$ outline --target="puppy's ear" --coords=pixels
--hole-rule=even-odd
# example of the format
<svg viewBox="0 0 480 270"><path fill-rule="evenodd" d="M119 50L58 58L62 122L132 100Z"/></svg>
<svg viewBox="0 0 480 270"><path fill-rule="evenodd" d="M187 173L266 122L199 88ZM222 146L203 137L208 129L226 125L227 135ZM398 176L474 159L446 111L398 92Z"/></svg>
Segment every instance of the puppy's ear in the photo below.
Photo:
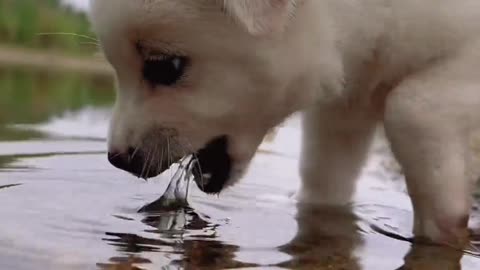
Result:
<svg viewBox="0 0 480 270"><path fill-rule="evenodd" d="M300 0L222 0L226 11L231 15L248 30L248 32L254 35L263 35L283 31L287 25L291 15L294 13L296 3Z"/></svg>

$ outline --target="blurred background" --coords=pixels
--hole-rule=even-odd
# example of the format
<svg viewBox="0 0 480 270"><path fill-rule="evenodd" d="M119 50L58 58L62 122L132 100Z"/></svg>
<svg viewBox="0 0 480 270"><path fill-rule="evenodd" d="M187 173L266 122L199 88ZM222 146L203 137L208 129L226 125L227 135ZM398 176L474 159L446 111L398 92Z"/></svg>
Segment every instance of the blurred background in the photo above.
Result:
<svg viewBox="0 0 480 270"><path fill-rule="evenodd" d="M41 123L73 113L80 113L87 108L107 108L113 102L114 96L110 68L99 55L97 44L90 29L86 12L89 0L0 0L0 140L24 139L29 136L40 136L35 128L17 128L21 125L29 125ZM100 134L85 134L100 137L105 136ZM92 114L103 119L104 115Z"/></svg>

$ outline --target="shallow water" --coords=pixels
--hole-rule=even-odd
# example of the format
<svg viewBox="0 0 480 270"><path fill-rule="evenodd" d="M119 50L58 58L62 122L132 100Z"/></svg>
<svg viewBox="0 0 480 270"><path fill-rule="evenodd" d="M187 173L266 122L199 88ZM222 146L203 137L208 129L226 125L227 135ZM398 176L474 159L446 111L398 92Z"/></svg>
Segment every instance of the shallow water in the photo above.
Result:
<svg viewBox="0 0 480 270"><path fill-rule="evenodd" d="M430 246L413 246L403 238L410 237L412 218L411 208L402 178L384 143L380 139L372 151L372 157L361 177L352 211L325 209L296 208L292 195L298 187L297 165L299 138L298 121L294 119L279 130L274 139L263 144L248 174L241 183L217 196L205 196L192 184L189 199L192 208L152 213L137 213L138 209L158 198L166 188L171 172L147 182L135 178L110 166L106 158L105 139L110 105L113 99L109 79L8 69L0 69L0 269L214 269L237 268L280 269L393 269L480 269L480 260L474 247L465 252ZM475 209L472 225L478 221L479 212Z"/></svg>

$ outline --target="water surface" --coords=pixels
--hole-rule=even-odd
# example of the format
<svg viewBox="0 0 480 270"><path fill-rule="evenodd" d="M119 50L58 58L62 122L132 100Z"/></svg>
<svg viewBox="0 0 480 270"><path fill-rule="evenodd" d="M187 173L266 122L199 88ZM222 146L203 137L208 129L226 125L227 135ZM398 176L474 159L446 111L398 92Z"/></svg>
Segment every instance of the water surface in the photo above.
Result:
<svg viewBox="0 0 480 270"><path fill-rule="evenodd" d="M138 209L159 197L166 188L171 172L147 182L135 178L110 166L106 159L105 133L114 96L109 78L65 73L53 73L0 68L0 269L208 269L242 268L261 269L350 269L354 270L417 269L480 269L480 260L473 245L465 252L432 246L413 246L404 239L411 236L412 212L402 177L385 144L379 139L372 151L372 157L362 175L352 209L314 209L306 207L297 208L292 197L299 184L297 169L299 138L298 120L294 119L279 130L274 139L263 144L248 174L241 183L217 196L205 196L193 184L190 194L191 209L137 214ZM473 226L478 220L478 211L474 210Z"/></svg>

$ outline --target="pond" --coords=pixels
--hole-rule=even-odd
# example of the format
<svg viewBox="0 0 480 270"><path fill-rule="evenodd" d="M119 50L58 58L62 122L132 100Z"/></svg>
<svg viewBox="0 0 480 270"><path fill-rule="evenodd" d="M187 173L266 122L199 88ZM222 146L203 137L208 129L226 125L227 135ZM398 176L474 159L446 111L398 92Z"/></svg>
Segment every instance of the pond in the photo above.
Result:
<svg viewBox="0 0 480 270"><path fill-rule="evenodd" d="M168 172L150 181L140 180L114 168L107 162L105 136L114 95L109 77L0 67L0 269L22 270L27 269L214 269L236 268L261 269L350 269L354 270L417 269L480 269L480 257L475 245L479 246L480 239L472 239L472 247L463 252L434 246L412 246L405 238L411 237L412 211L400 171L381 137L372 149L372 156L360 178L354 204L351 209L327 209L297 208L292 197L299 183L297 172L298 152L300 140L298 119L294 117L279 129L276 134L263 143L248 173L242 182L217 196L206 196L192 184L189 199L192 208L158 213L137 213L138 209L162 195L173 172ZM474 210L472 224L479 223L479 207Z"/></svg>

